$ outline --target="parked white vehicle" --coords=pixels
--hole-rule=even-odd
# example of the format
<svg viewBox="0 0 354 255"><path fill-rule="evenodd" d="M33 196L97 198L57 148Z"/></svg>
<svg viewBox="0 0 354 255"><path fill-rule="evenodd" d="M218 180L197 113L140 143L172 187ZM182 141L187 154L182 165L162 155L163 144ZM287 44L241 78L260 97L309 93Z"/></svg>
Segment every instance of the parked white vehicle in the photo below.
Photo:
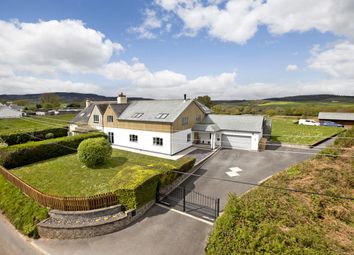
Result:
<svg viewBox="0 0 354 255"><path fill-rule="evenodd" d="M320 123L315 121L316 120L308 119L299 119L299 120L298 124L301 125L307 125L316 126L320 126Z"/></svg>

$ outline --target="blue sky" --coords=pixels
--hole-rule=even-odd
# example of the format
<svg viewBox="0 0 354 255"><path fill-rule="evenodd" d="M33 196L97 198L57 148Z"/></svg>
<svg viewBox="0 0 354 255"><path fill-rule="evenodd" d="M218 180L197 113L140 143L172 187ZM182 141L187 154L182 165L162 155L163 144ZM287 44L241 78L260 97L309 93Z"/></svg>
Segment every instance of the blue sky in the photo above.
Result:
<svg viewBox="0 0 354 255"><path fill-rule="evenodd" d="M0 44L0 59L0 93L23 93L57 91L80 91L111 95L123 90L129 95L153 97L174 97L178 94L188 93L191 97L206 93L217 99L256 98L301 94L330 93L353 95L353 75L350 70L354 67L353 22L351 15L354 10L353 0L343 1L343 6L334 9L335 0L314 1L320 10L309 12L308 1L300 0L295 4L288 0L252 1L201 1L167 0L145 1L13 1L2 1L0 11L1 35L6 43ZM85 50L91 39L96 41ZM342 16L340 22L332 18ZM77 34L75 29L82 31Z"/></svg>

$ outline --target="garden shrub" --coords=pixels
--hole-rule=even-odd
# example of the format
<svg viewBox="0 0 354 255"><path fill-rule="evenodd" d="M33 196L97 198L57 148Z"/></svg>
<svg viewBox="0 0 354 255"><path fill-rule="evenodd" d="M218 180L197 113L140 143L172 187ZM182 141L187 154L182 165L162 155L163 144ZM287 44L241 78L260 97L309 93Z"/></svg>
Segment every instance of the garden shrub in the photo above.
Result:
<svg viewBox="0 0 354 255"><path fill-rule="evenodd" d="M129 209L138 208L150 201L155 199L159 180L159 170L147 169L145 167L137 165L132 167L133 166L126 167L119 171L117 174L110 182L111 189L114 190L118 197L119 203L123 205L125 209Z"/></svg>
<svg viewBox="0 0 354 255"><path fill-rule="evenodd" d="M48 133L46 134L45 135L45 139L50 139L54 138L54 134L52 133Z"/></svg>
<svg viewBox="0 0 354 255"><path fill-rule="evenodd" d="M38 232L36 224L48 217L48 209L39 205L39 204L32 199L25 195L17 188L11 184L0 174L0 209L7 217L14 226L21 232L29 237L38 238Z"/></svg>
<svg viewBox="0 0 354 255"><path fill-rule="evenodd" d="M112 154L112 148L110 143L104 137L101 137L97 138L93 138L87 139L81 142L78 148L78 159L84 164L88 167L92 168L100 165L107 161L111 156Z"/></svg>
<svg viewBox="0 0 354 255"><path fill-rule="evenodd" d="M0 136L3 140L5 142L9 145L12 145L25 143L29 141L34 141L44 139L45 135L49 133L52 133L54 138L67 136L67 132L68 132L66 128L47 128L40 130L36 130L32 132L19 132L9 133L1 135Z"/></svg>
<svg viewBox="0 0 354 255"><path fill-rule="evenodd" d="M45 141L31 142L10 146L6 148L0 149L0 165L2 165L6 168L12 168L22 166L36 162L52 158L69 154L75 153L77 148L82 141L89 138L100 137L107 137L104 133L95 132L95 133L84 134L80 135L44 140Z"/></svg>

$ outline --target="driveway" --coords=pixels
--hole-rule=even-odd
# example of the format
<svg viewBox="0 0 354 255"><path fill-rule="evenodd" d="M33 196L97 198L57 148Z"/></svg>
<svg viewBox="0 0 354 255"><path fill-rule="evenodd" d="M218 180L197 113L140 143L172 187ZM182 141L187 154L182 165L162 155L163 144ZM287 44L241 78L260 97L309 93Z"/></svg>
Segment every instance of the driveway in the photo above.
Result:
<svg viewBox="0 0 354 255"><path fill-rule="evenodd" d="M135 255L140 254L151 255L149 254L159 255L163 255L167 254L172 255L184 255L194 254L192 255L204 254L204 248L210 231L213 226L171 210L169 210L156 205L145 214L141 220L122 230L108 235L88 239L70 240L52 240L40 239L33 242L40 248L47 253L53 255L84 255L93 254L97 255L110 254Z"/></svg>
<svg viewBox="0 0 354 255"><path fill-rule="evenodd" d="M227 201L228 193L233 192L240 195L254 187L254 186L230 182L209 179L204 177L209 177L254 183L258 183L267 178L290 166L305 160L313 156L312 153L317 152L306 149L297 149L281 147L276 150L269 150L261 152L256 152L240 150L232 150L224 149L220 151L206 162L196 173L202 177L190 177L180 186L185 186L187 190L193 190L212 197L220 198L220 209L223 210ZM234 167L234 172L229 169Z"/></svg>

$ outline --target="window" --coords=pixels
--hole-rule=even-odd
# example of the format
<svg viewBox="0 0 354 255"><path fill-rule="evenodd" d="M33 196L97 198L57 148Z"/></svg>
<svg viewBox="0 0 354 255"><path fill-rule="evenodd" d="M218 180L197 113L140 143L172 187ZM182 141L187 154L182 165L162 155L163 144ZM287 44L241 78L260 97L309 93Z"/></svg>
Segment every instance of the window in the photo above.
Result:
<svg viewBox="0 0 354 255"><path fill-rule="evenodd" d="M130 134L129 137L130 142L138 142L138 136L136 135Z"/></svg>
<svg viewBox="0 0 354 255"><path fill-rule="evenodd" d="M187 134L187 142L190 142L191 140L191 133Z"/></svg>
<svg viewBox="0 0 354 255"><path fill-rule="evenodd" d="M166 113L160 113L154 118L159 119L166 119L166 117L170 114Z"/></svg>
<svg viewBox="0 0 354 255"><path fill-rule="evenodd" d="M188 117L182 117L182 123L183 127L184 125L188 125Z"/></svg>
<svg viewBox="0 0 354 255"><path fill-rule="evenodd" d="M113 116L109 115L107 117L107 122L113 122Z"/></svg>
<svg viewBox="0 0 354 255"><path fill-rule="evenodd" d="M159 146L163 146L163 138L153 137L153 145Z"/></svg>
<svg viewBox="0 0 354 255"><path fill-rule="evenodd" d="M108 132L108 141L112 144L114 144L114 133L112 132Z"/></svg>
<svg viewBox="0 0 354 255"><path fill-rule="evenodd" d="M93 122L95 123L99 123L99 115L93 115Z"/></svg>
<svg viewBox="0 0 354 255"><path fill-rule="evenodd" d="M196 117L196 121L197 123L201 122L201 115L197 115Z"/></svg>
<svg viewBox="0 0 354 255"><path fill-rule="evenodd" d="M135 113L130 117L135 118L139 118L145 113Z"/></svg>

